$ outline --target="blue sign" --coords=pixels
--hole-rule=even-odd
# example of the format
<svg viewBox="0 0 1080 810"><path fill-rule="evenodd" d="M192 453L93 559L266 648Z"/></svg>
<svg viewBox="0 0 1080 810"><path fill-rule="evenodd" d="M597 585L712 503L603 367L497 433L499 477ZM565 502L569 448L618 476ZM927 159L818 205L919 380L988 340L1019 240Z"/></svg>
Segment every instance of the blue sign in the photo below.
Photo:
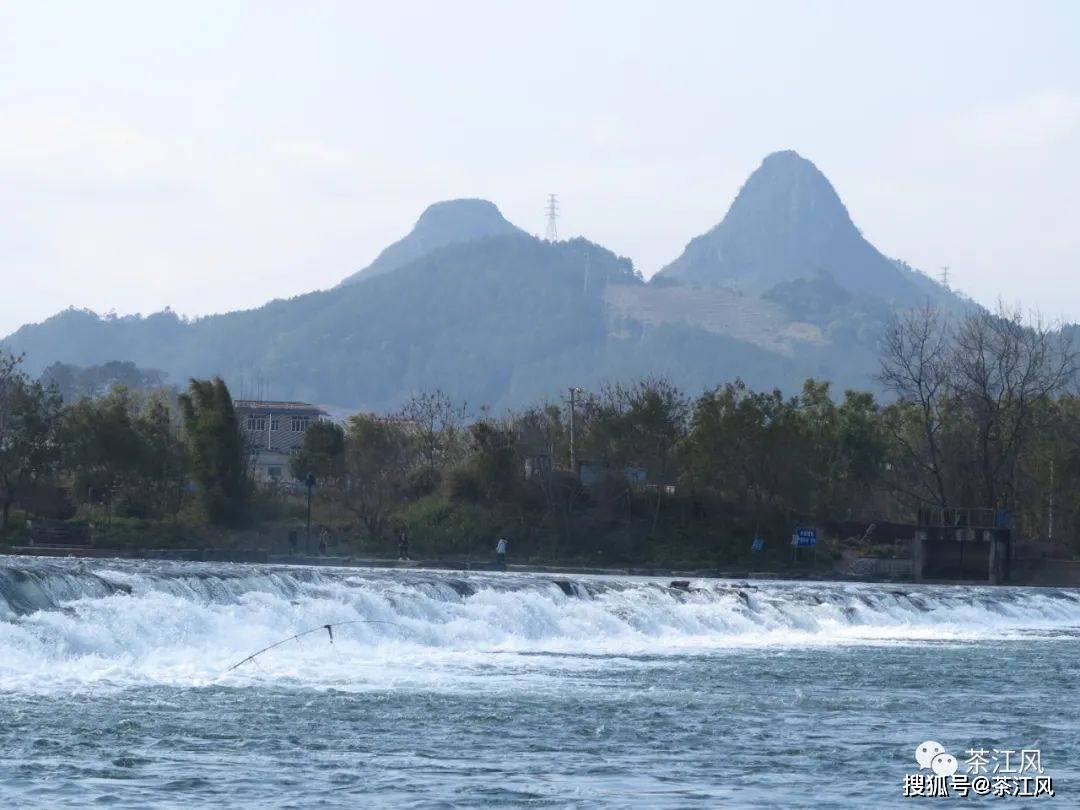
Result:
<svg viewBox="0 0 1080 810"><path fill-rule="evenodd" d="M792 537L792 545L798 548L805 547L816 547L817 539L816 529L810 528L797 528L795 533Z"/></svg>
<svg viewBox="0 0 1080 810"><path fill-rule="evenodd" d="M751 550L754 552L759 552L763 551L764 547L764 539L761 537L755 537L752 542Z"/></svg>

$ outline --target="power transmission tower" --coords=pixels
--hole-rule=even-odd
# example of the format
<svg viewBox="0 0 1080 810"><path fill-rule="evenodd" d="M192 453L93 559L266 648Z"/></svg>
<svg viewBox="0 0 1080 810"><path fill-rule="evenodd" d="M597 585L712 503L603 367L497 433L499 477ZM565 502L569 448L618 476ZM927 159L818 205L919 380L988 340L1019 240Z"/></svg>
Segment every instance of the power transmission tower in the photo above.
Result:
<svg viewBox="0 0 1080 810"><path fill-rule="evenodd" d="M558 217L558 206L557 195L553 193L548 195L548 200L546 210L547 219L546 240L550 242L557 242L557 230L556 221Z"/></svg>
<svg viewBox="0 0 1080 810"><path fill-rule="evenodd" d="M949 266L946 265L941 267L940 272L940 279L942 284L946 289L950 289L949 278Z"/></svg>

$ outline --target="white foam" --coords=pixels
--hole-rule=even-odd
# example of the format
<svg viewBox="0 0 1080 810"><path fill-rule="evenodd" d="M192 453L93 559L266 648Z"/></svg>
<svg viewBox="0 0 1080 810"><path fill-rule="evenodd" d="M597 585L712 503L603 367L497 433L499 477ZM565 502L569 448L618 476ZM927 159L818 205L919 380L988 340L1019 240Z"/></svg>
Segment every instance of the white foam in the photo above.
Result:
<svg viewBox="0 0 1080 810"><path fill-rule="evenodd" d="M689 591L668 588L665 581L636 578L577 577L560 587L558 577L185 564L53 561L0 558L0 690L21 691L122 688L142 684L189 686L262 683L351 689L495 687L530 677L537 689L554 688L548 675L574 673L597 676L612 668L653 666L657 656L717 655L740 649L863 644L960 643L993 639L1071 639L1080 629L1080 602L1074 592L1015 588L930 588L841 584L694 582ZM361 619L377 623L336 627L334 645L322 631L272 650L222 678L225 669L256 650L311 627Z"/></svg>

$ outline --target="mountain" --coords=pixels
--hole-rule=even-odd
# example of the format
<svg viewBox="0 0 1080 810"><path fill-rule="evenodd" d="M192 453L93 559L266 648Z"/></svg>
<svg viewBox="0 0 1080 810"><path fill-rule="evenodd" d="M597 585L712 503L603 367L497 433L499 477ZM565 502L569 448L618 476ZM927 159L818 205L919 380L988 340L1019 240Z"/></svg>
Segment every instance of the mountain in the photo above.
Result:
<svg viewBox="0 0 1080 810"><path fill-rule="evenodd" d="M808 372L837 379L844 385L862 381L861 370L831 365L825 348L809 341L797 355L689 320L651 323L630 318L613 309L613 301L649 291L630 261L584 239L550 243L524 234L449 244L391 272L348 285L270 303L257 309L185 320L170 311L149 316L102 317L84 310L68 309L40 324L24 326L3 342L9 350L25 353L28 370L36 374L53 361L87 367L112 356L168 372L168 382L181 385L188 376L222 375L235 389L257 378L268 396L382 411L397 408L413 393L440 388L457 399L499 410L552 398L570 384L594 388L607 381L631 379L646 374L664 374L691 391L738 376L757 386L796 386Z"/></svg>
<svg viewBox="0 0 1080 810"><path fill-rule="evenodd" d="M4 341L8 349L26 354L28 370L37 373L54 360L83 367L95 364L103 357L129 359L139 367L163 369L175 384L190 376L222 375L233 384L258 378L273 396L376 409L394 408L414 392L439 387L469 402L496 405L523 402L552 392L552 378L586 373L604 336L603 289L608 284L643 284L629 261L582 239L551 244L521 233L448 244L395 270L356 283L266 304L258 309L184 320L170 312L153 315L103 318L85 310L66 310L40 324L24 326Z"/></svg>
<svg viewBox="0 0 1080 810"><path fill-rule="evenodd" d="M148 316L104 317L75 308L21 328L0 343L8 350L25 354L28 370L36 374L55 362L84 367L122 360L165 373L172 384L182 385L188 376L222 375L235 389L256 380L266 395L352 409L392 410L416 392L438 388L475 406L516 407L554 396L571 384L585 387L652 374L665 375L692 394L738 376L754 387L796 390L808 375L831 380L837 389L874 386L878 341L895 308L932 300L950 306L964 305L960 298L903 263L886 258L862 238L831 185L812 164L790 151L769 156L748 180L719 226L690 242L682 256L646 284L629 260L582 238L552 243L530 236L506 221L492 203L480 200L451 200L428 207L410 234L382 252L374 263L332 289L271 302L256 309L186 320L168 310Z"/></svg>
<svg viewBox="0 0 1080 810"><path fill-rule="evenodd" d="M790 150L769 154L746 181L723 220L710 231L691 240L681 255L657 274L657 280L723 286L750 295L762 295L775 286L801 279L816 279L826 275L845 290L900 304L918 303L928 295L936 296L941 290L926 285L909 270L885 256L864 239L832 185L813 163Z"/></svg>
<svg viewBox="0 0 1080 810"><path fill-rule="evenodd" d="M519 235L525 233L506 220L494 203L481 199L459 199L434 203L424 211L408 235L384 249L371 264L343 280L341 284L350 284L395 270L443 246L492 236Z"/></svg>

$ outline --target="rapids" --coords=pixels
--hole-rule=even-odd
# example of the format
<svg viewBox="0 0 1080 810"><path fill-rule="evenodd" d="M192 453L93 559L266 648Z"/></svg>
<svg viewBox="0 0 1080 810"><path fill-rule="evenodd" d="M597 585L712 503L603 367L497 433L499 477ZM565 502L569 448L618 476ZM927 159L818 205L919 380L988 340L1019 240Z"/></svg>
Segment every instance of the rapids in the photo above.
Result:
<svg viewBox="0 0 1080 810"><path fill-rule="evenodd" d="M0 765L0 796L32 804L80 806L92 799L123 805L213 803L273 806L294 788L315 790L324 806L355 806L356 802L432 804L624 804L645 795L653 806L729 802L792 807L792 785L810 790L820 752L876 764L889 774L871 807L892 804L914 744L944 736L952 746L984 736L1019 745L1037 740L1054 754L1058 777L1068 773L1064 753L1079 743L1075 721L1080 592L1058 589L691 580L688 588L671 587L671 579L0 557L0 741L12 755ZM319 631L269 650L230 672L228 668L259 649L306 630L337 622L333 642ZM852 806L825 790L823 805Z"/></svg>

